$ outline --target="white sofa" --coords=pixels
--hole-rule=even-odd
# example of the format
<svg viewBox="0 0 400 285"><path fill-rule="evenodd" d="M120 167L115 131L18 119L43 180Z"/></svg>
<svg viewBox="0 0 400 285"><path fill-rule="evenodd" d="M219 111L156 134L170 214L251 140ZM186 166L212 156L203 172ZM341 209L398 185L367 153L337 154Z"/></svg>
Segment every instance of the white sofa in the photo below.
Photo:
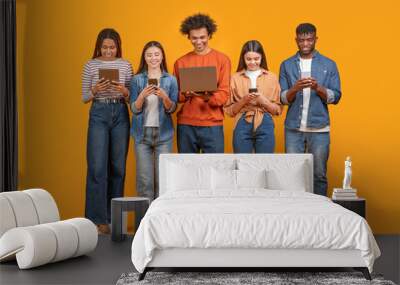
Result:
<svg viewBox="0 0 400 285"><path fill-rule="evenodd" d="M23 191L17 191L0 193L0 262L16 259L20 269L26 269L83 255L95 249L98 238L97 228L90 220L83 218L77 218L61 221L56 203L50 193L42 189L31 189Z"/></svg>

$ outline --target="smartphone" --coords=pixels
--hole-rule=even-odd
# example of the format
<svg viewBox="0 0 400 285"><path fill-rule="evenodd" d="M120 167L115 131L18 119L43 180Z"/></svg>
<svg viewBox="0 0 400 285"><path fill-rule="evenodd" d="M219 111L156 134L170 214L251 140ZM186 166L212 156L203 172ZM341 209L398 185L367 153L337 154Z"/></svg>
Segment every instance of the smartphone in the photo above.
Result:
<svg viewBox="0 0 400 285"><path fill-rule="evenodd" d="M311 72L307 71L308 72L301 72L301 76L300 74L301 79L308 78L312 77L311 76Z"/></svg>
<svg viewBox="0 0 400 285"><path fill-rule="evenodd" d="M158 87L158 79L154 78L149 78L148 81L148 85L152 85L156 87Z"/></svg>
<svg viewBox="0 0 400 285"><path fill-rule="evenodd" d="M249 93L257 93L258 91L258 89L256 88L249 88Z"/></svg>

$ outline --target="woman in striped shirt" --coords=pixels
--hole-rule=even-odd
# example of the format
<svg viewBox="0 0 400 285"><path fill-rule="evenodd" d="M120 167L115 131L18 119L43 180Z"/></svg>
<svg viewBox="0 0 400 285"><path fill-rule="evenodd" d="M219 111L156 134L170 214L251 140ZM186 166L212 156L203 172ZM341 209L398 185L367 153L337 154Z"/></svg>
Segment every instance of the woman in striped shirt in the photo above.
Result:
<svg viewBox="0 0 400 285"><path fill-rule="evenodd" d="M112 198L123 196L126 164L129 140L129 131L130 127L128 109L126 103L129 99L129 85L132 75L132 67L130 63L122 58L120 35L114 29L103 29L98 35L92 59L85 64L82 75L82 99L84 103L92 102L90 109L87 143L87 168L86 195L86 216L97 225L99 233L106 234L110 232L109 224L111 220L110 213L110 202ZM100 73L111 77L99 78Z"/></svg>

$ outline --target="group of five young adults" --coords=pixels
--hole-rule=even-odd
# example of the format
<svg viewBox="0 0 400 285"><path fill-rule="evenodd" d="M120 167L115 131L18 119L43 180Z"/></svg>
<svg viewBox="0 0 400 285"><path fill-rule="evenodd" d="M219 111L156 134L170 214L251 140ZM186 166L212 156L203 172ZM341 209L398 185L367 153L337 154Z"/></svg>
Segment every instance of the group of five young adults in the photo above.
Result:
<svg viewBox="0 0 400 285"><path fill-rule="evenodd" d="M299 51L281 64L279 78L268 69L266 55L260 42L252 39L243 45L236 72L231 76L231 63L227 56L209 46L209 42L218 27L208 15L197 14L186 18L182 23L180 32L188 37L194 49L177 60L174 65L173 75L168 72L165 52L161 44L155 41L148 42L143 49L138 70L134 76L131 64L122 58L121 39L114 29L104 29L99 33L92 59L85 64L82 76L82 99L85 103L92 102L90 110L87 144L86 216L96 224L100 233L108 233L110 220L110 202L112 198L123 196L126 160L130 133L134 140L136 163L136 188L139 195L155 199L158 195L158 159L160 154L172 152L174 129L171 114L181 105L177 115L177 144L179 153L224 153L224 136L223 127L224 113L234 118L233 139L233 149L235 153L273 153L275 145L273 116L282 114L282 105L288 105L285 123L285 149L287 153L312 153L314 157L314 192L326 196L327 186L326 174L330 140L330 125L328 104L337 104L341 98L340 80L335 62L319 53L315 48L317 37L315 26L309 23L301 24L296 28L296 41ZM212 92L179 92L180 68L214 66L217 73L217 90ZM107 80L99 76L99 69L118 69L118 80ZM128 106L128 102L132 113L132 125L129 121Z"/></svg>

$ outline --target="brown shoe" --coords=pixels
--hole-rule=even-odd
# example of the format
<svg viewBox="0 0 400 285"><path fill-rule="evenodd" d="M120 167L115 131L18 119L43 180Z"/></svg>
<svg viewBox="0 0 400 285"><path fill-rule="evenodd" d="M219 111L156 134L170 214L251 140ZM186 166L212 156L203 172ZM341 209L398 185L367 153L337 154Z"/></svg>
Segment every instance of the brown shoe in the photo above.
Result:
<svg viewBox="0 0 400 285"><path fill-rule="evenodd" d="M110 234L111 230L110 232L110 228L108 224L98 224L97 226L98 234Z"/></svg>

